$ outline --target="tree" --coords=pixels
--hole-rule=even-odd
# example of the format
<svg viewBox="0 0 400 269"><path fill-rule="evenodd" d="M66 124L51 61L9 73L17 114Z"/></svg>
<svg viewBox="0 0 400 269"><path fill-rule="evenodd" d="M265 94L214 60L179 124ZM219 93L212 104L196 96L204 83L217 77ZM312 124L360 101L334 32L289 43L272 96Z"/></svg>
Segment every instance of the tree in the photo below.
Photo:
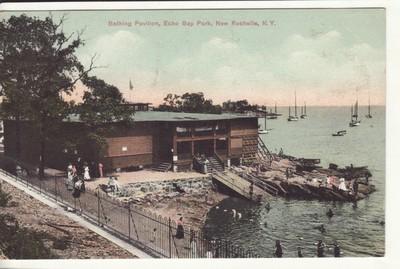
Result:
<svg viewBox="0 0 400 269"><path fill-rule="evenodd" d="M221 106L217 105L213 105L213 101L210 99L205 99L204 95L201 91L197 93L186 93L181 96L174 94L169 94L162 100L164 100L163 104L158 107L158 110L163 111L177 112L198 113L209 113L220 114L222 110Z"/></svg>
<svg viewBox="0 0 400 269"><path fill-rule="evenodd" d="M225 102L224 102L222 107L224 111L228 112L237 113L243 113L247 111L254 111L256 110L258 106L256 105L250 105L246 99L242 99L244 100L233 101L229 100Z"/></svg>
<svg viewBox="0 0 400 269"><path fill-rule="evenodd" d="M169 93L163 100L163 104L160 105L158 109L161 111L178 112L180 111L182 104L181 96L174 94Z"/></svg>
<svg viewBox="0 0 400 269"><path fill-rule="evenodd" d="M87 160L98 161L105 154L106 146L105 136L115 131L109 123L114 122L128 126L133 123L134 108L128 104L117 87L106 83L105 81L93 76L92 77L86 76L81 79L82 81L87 88L83 96L83 103L77 106L76 110L85 126L84 134L79 140L75 142L82 158Z"/></svg>
<svg viewBox="0 0 400 269"><path fill-rule="evenodd" d="M93 57L88 69L84 68L75 55L76 50L84 44L80 33L72 33L66 36L62 29L65 18L61 18L56 24L50 16L43 19L24 15L10 17L8 21L3 20L0 24L1 35L0 44L0 78L1 92L4 97L6 106L2 111L8 118L30 120L38 130L40 154L39 165L39 177L43 179L46 160L46 145L51 136L57 131L57 127L69 112L71 105L63 100L62 94L70 94L75 89L75 84L93 68ZM9 109L14 105L14 109Z"/></svg>

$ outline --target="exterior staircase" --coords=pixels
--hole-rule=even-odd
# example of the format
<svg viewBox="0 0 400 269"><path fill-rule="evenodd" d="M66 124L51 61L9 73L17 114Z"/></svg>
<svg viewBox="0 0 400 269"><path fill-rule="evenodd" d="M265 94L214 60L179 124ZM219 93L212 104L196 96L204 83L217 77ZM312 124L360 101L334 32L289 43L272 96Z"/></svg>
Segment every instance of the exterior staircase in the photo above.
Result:
<svg viewBox="0 0 400 269"><path fill-rule="evenodd" d="M257 153L260 158L265 160L269 160L271 164L273 157L269 150L268 149L265 144L259 136L258 138L258 148Z"/></svg>
<svg viewBox="0 0 400 269"><path fill-rule="evenodd" d="M161 164L160 162L157 166L153 167L153 169L151 170L162 172L166 172L170 170L172 166L171 163L163 162Z"/></svg>
<svg viewBox="0 0 400 269"><path fill-rule="evenodd" d="M211 156L213 157L208 157L209 163L207 164L208 166L208 168L212 168L214 170L220 171L220 172L224 171L224 164L215 156ZM210 173L210 170L209 171Z"/></svg>

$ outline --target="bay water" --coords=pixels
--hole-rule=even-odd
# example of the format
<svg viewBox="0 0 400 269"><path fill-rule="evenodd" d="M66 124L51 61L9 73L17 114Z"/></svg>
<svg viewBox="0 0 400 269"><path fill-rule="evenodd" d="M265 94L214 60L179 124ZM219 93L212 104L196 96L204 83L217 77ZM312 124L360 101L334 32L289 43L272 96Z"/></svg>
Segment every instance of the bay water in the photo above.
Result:
<svg viewBox="0 0 400 269"><path fill-rule="evenodd" d="M373 175L370 179L370 183L375 185L377 190L365 199L355 203L291 199L276 197L269 199L270 211L264 204L256 205L239 198L232 197L224 200L217 206L211 209L208 214L204 229L205 234L211 237L228 239L238 246L256 251L262 257L273 257L275 240L281 240L284 250L284 257L297 257L297 247L301 247L305 257L316 257L316 242L322 239L328 246L337 240L345 257L384 256L385 247L385 106L375 106L371 108L372 119L366 118L367 107L359 107L360 126L351 128L348 124L350 120L350 107L307 107L308 118L293 122L287 122L288 108L278 108L278 113L284 114L276 119L267 121L267 128L271 129L269 133L260 135L271 152L278 152L282 148L284 153L295 157L314 158L320 158L322 167L326 167L332 162L342 167L346 165L367 166ZM347 135L340 137L335 137L331 134L340 130L347 130ZM232 208L241 213L242 219L233 219ZM335 216L328 218L326 214L329 208L333 210ZM322 223L327 231L322 234L317 228ZM330 257L334 254L331 245L325 254ZM259 123L264 129L264 119L260 119Z"/></svg>

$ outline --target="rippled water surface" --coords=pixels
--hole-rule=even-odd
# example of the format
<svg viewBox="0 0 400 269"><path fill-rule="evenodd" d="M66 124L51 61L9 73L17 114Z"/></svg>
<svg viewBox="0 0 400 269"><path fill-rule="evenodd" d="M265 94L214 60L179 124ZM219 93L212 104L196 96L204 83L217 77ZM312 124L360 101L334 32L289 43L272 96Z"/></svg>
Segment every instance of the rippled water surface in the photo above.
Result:
<svg viewBox="0 0 400 269"><path fill-rule="evenodd" d="M377 191L356 204L339 202L304 201L277 197L270 200L271 210L267 210L264 205L254 205L237 198L229 198L221 202L218 209L214 208L209 212L204 231L210 236L227 238L247 249L252 249L262 256L271 257L274 250L274 243L276 239L280 239L285 248L284 257L295 257L297 253L297 247L302 246L304 256L315 256L316 252L314 243L321 238L325 243L332 244L334 239L338 241L345 256L384 256L384 238L385 226L379 222L384 221L385 211L385 107L371 107L373 119L367 119L364 115L368 112L366 107L360 107L361 125L353 128L348 127L350 112L350 107L311 107L307 109L309 117L297 122L287 122L287 109L281 108L279 112L285 114L278 119L267 121L267 128L272 128L269 134L262 135L264 142L271 151L278 152L282 146L284 153L299 157L314 158L320 158L324 167L331 163L335 163L341 166L348 165L352 163L356 166L368 165L373 175L370 182L376 186ZM239 220L233 220L231 209L235 208L243 217ZM332 133L339 130L347 130L347 135L340 137L332 137ZM322 224L326 227L326 234L322 233L314 227ZM325 214L330 207L335 214L330 220ZM325 255L329 256L333 254L329 250ZM264 125L264 121L260 120L260 124Z"/></svg>

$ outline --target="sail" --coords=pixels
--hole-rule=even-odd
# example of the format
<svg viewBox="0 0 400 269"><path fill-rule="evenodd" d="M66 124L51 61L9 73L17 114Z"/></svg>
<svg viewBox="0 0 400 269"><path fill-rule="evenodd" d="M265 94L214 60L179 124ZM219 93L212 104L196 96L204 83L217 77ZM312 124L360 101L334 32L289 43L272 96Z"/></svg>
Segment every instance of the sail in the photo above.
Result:
<svg viewBox="0 0 400 269"><path fill-rule="evenodd" d="M353 106L351 104L351 121L353 117Z"/></svg>
<svg viewBox="0 0 400 269"><path fill-rule="evenodd" d="M304 114L307 115L306 108L306 103L304 103Z"/></svg>
<svg viewBox="0 0 400 269"><path fill-rule="evenodd" d="M354 113L354 117L356 117L357 119L358 115L358 99L355 104Z"/></svg>

